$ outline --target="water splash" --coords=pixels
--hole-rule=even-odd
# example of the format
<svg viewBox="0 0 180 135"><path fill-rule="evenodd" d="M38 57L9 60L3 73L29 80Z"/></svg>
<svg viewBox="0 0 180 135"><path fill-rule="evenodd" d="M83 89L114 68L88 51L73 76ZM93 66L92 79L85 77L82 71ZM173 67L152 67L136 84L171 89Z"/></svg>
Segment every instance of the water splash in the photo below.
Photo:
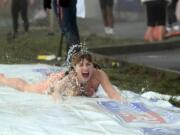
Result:
<svg viewBox="0 0 180 135"><path fill-rule="evenodd" d="M81 44L74 44L76 45L72 45L69 50L68 53L66 60L62 66L65 67L66 67L70 68L72 64L71 65L71 60L73 55L81 50Z"/></svg>
<svg viewBox="0 0 180 135"><path fill-rule="evenodd" d="M66 60L62 66L65 67L69 68L68 69L72 67L72 56L79 53L80 52L84 53L88 53L88 50L84 42L83 45L81 42L80 44L76 44L71 46L69 49Z"/></svg>

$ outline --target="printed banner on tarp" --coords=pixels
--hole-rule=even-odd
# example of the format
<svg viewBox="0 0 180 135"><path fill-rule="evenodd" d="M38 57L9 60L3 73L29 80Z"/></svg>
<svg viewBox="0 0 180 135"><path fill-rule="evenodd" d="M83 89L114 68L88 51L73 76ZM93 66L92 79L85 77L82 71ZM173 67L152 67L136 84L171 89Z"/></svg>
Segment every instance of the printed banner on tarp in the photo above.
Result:
<svg viewBox="0 0 180 135"><path fill-rule="evenodd" d="M179 135L180 131L180 129L172 129L174 128L170 129L172 128L160 127L156 127L158 128L143 128L144 135Z"/></svg>
<svg viewBox="0 0 180 135"><path fill-rule="evenodd" d="M131 126L141 129L141 133L142 131L144 135L178 135L180 132L180 127L174 126L173 125L180 123L180 113L171 112L167 110L159 109L159 110L148 107L143 103L141 102L121 103L117 101L97 101L98 105L106 111L110 113L110 116L115 116L116 120L121 124L123 122Z"/></svg>
<svg viewBox="0 0 180 135"><path fill-rule="evenodd" d="M98 102L98 103L110 112L114 114L117 118L123 120L128 123L138 122L155 123L157 124L166 123L166 120L161 116L158 113L154 112L146 107L143 103L139 102L135 102L130 104L121 104L115 101L101 101L103 102Z"/></svg>

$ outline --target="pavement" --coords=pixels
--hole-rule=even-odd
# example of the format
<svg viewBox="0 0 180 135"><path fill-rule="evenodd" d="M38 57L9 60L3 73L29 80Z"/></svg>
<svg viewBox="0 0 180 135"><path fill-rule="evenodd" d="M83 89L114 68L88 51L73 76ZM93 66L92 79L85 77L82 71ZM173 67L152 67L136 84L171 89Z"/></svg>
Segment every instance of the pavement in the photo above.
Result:
<svg viewBox="0 0 180 135"><path fill-rule="evenodd" d="M111 36L109 37L120 38L125 39L123 38L130 39L136 39L143 40L144 30L145 32L146 26L146 22L144 20L138 21L124 21L117 20L114 24L114 34ZM78 23L79 29L81 35L88 35L95 34L100 36L104 36L108 37L109 36L104 33L104 28L103 23L101 18L95 19L91 19L85 18L87 19L78 19Z"/></svg>
<svg viewBox="0 0 180 135"><path fill-rule="evenodd" d="M108 55L116 57L119 61L125 61L142 65L159 69L173 72L180 73L180 36L165 40L161 42L153 42L151 43L143 42L143 38L144 32L146 28L146 23L147 22L143 21L135 22L120 22L115 24L114 28L115 32L112 38L133 39L137 39L137 42L126 44L119 44L118 46L110 45L105 47L95 48L89 49L93 52L105 55ZM79 21L80 31L81 31L83 35L94 34L102 36L108 36L104 34L104 30L103 28L102 21L92 20L81 20Z"/></svg>
<svg viewBox="0 0 180 135"><path fill-rule="evenodd" d="M114 55L118 60L123 61L127 61L133 63L139 64L141 65L145 65L150 67L159 69L173 72L180 73L180 48L175 48L177 49L164 50L160 51L144 52L137 53L125 54L120 54ZM180 47L180 44L179 45Z"/></svg>

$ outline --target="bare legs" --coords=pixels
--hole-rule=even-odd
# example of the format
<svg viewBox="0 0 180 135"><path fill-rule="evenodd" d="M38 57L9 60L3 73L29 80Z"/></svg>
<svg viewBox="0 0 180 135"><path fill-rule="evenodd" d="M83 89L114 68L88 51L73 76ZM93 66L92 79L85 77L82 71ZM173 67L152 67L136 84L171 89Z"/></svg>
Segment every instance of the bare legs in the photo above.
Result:
<svg viewBox="0 0 180 135"><path fill-rule="evenodd" d="M107 34L112 34L114 33L113 28L114 22L113 11L113 7L114 1L112 0L100 0L100 5L102 13L103 21L106 35Z"/></svg>
<svg viewBox="0 0 180 135"><path fill-rule="evenodd" d="M145 2L146 7L147 19L147 29L144 36L145 41L161 41L165 38L166 30L165 32L166 18L166 10L167 2L163 0L160 0L156 1L149 1Z"/></svg>
<svg viewBox="0 0 180 135"><path fill-rule="evenodd" d="M0 85L8 86L16 89L20 91L26 92L25 91L31 92L42 93L44 92L42 91L45 91L47 89L48 85L48 83L44 83L32 84L27 83L25 80L18 78L9 78L5 76L6 75L0 73Z"/></svg>
<svg viewBox="0 0 180 135"><path fill-rule="evenodd" d="M165 26L161 25L157 26L153 26L155 27L148 26L148 27L145 33L144 37L145 41L150 41L148 42L157 41L162 41L164 38L166 33Z"/></svg>
<svg viewBox="0 0 180 135"><path fill-rule="evenodd" d="M49 27L48 25L49 29L49 33L47 34L53 34L54 30L54 18L52 9L47 9L47 12L46 10L48 17L48 21L49 25L48 23Z"/></svg>
<svg viewBox="0 0 180 135"><path fill-rule="evenodd" d="M24 91L27 85L28 85L27 82L24 81L24 80L17 78L8 78L3 75L5 74L0 74L0 84L3 85L11 87L21 91Z"/></svg>
<svg viewBox="0 0 180 135"><path fill-rule="evenodd" d="M144 36L144 40L147 41L151 42L154 41L153 35L153 31L154 27L151 27L149 26L146 31Z"/></svg>
<svg viewBox="0 0 180 135"><path fill-rule="evenodd" d="M113 11L112 7L107 7L104 9L102 9L103 18L104 26L107 27L113 28L113 16L112 9Z"/></svg>

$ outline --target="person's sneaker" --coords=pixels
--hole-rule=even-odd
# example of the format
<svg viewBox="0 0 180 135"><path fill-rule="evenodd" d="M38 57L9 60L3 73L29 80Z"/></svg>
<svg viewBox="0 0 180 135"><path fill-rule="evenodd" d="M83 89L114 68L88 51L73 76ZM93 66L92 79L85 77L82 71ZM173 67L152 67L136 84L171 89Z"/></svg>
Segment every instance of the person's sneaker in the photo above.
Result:
<svg viewBox="0 0 180 135"><path fill-rule="evenodd" d="M108 30L108 34L113 35L114 33L114 32L113 28L109 28Z"/></svg>
<svg viewBox="0 0 180 135"><path fill-rule="evenodd" d="M166 30L167 32L171 32L172 30L172 28L168 26L167 25Z"/></svg>
<svg viewBox="0 0 180 135"><path fill-rule="evenodd" d="M175 26L174 24L172 28L173 30L174 31L179 31L180 29L180 27L177 23Z"/></svg>
<svg viewBox="0 0 180 135"><path fill-rule="evenodd" d="M104 30L106 34L108 34L109 28L108 27L104 27Z"/></svg>
<svg viewBox="0 0 180 135"><path fill-rule="evenodd" d="M114 33L114 32L113 28L107 27L104 28L106 34L109 35L113 35Z"/></svg>

